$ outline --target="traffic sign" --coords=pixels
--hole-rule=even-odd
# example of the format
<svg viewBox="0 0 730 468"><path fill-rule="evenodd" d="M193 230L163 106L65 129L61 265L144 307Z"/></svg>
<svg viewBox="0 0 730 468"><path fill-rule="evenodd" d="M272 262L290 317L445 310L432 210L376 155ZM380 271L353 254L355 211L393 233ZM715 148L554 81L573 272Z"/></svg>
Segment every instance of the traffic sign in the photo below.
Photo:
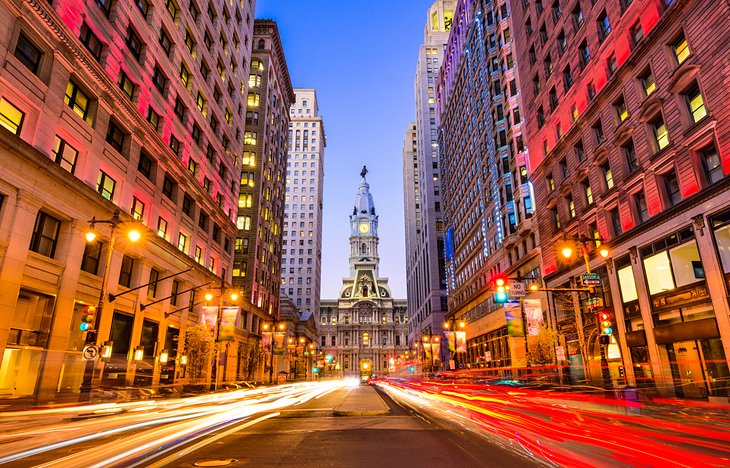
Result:
<svg viewBox="0 0 730 468"><path fill-rule="evenodd" d="M601 285L601 279L600 274L596 273L583 273L585 274L581 274L581 279L584 285Z"/></svg>
<svg viewBox="0 0 730 468"><path fill-rule="evenodd" d="M83 348L83 356L84 360L92 360L96 359L99 354L100 350L98 346L96 345L88 345Z"/></svg>
<svg viewBox="0 0 730 468"><path fill-rule="evenodd" d="M525 286L523 282L511 282L509 292L510 296L515 297L525 297L526 293L525 288Z"/></svg>

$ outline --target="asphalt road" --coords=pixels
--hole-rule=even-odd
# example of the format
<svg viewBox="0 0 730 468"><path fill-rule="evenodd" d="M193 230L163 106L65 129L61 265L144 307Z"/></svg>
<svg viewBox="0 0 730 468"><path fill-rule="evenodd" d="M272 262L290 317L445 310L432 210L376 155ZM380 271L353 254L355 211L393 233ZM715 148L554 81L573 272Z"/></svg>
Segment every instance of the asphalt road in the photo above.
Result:
<svg viewBox="0 0 730 468"><path fill-rule="evenodd" d="M379 394L392 410L386 415L362 416L334 416L334 410L347 390L341 389L297 407L281 411L281 415L250 427L243 427L238 431L181 457L184 450L158 461L160 466L191 467L195 466L316 467L460 467L502 467L535 466L537 462L523 458L507 448L501 447L470 432L461 430L448 420L427 419L400 406L384 394Z"/></svg>

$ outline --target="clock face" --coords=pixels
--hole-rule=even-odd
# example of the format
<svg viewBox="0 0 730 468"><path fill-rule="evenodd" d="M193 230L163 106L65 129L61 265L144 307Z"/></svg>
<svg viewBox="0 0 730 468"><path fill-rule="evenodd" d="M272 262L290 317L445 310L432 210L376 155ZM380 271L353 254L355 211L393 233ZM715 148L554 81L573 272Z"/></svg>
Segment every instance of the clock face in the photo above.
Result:
<svg viewBox="0 0 730 468"><path fill-rule="evenodd" d="M360 223L358 228L360 233L361 233L365 234L369 232L370 228L369 224L363 223L361 225Z"/></svg>

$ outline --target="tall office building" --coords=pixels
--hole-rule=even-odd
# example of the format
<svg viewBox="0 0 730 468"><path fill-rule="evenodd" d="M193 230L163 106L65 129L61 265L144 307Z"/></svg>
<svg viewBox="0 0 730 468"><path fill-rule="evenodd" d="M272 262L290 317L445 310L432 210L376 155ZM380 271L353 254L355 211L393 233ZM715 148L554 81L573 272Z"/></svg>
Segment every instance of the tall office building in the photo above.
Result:
<svg viewBox="0 0 730 468"><path fill-rule="evenodd" d="M730 324L727 293L730 276L730 136L727 46L730 41L728 2L720 0L556 1L544 9L541 2L515 2L515 37L519 50L520 75L529 86L524 87L525 100L533 103L526 112L528 138L532 162L546 286L563 288L588 270L582 259L562 257L564 244L578 252L581 246L563 237L582 237L592 272L600 275L599 296L614 317L610 342L601 349L595 315L585 294L579 301L554 292L559 333L566 342L573 376L602 384L603 379L598 364L602 351L607 356L612 383L654 387L661 393L690 398L726 398L730 344ZM606 242L611 252L606 260L597 254L599 242Z"/></svg>
<svg viewBox="0 0 730 468"><path fill-rule="evenodd" d="M287 180L281 278L282 293L287 295L304 314L316 313L319 309L321 282L321 262L324 154L326 140L323 122L319 112L315 89L295 89L296 101L290 108L289 139L289 149L286 173Z"/></svg>
<svg viewBox="0 0 730 468"><path fill-rule="evenodd" d="M387 279L379 276L379 252L378 217L366 178L367 170L363 168L352 212L349 216L350 234L349 276L344 279L338 298L321 300L319 340L320 351L331 359L325 365L325 375L337 375L380 374L395 371L398 364L406 361L408 348L407 337L407 319L406 300L393 298Z"/></svg>
<svg viewBox="0 0 730 468"><path fill-rule="evenodd" d="M501 0L461 0L455 9L454 23L446 49L437 89L437 112L440 124L439 139L445 230L445 258L450 322L464 322L467 335L467 352L451 358L462 364L483 367L523 367L528 363L524 337L509 334L506 310L494 297L493 279L500 275L509 278L539 277L540 260L535 229L532 224L533 204L532 190L528 180L528 160L522 133L521 97L511 36L511 19L507 2ZM547 309L544 293L534 295L527 293L536 314L542 317ZM522 300L516 284L512 289L510 307Z"/></svg>
<svg viewBox="0 0 730 468"><path fill-rule="evenodd" d="M409 139L410 125L404 143L404 158L403 162L405 194L406 232L406 265L408 308L411 315L409 325L409 342L419 341L421 336L440 333L447 308L443 255L444 238L439 157L437 138L437 123L435 97L439 71L452 22L453 12L457 0L438 0L429 8L424 33L424 43L420 46L414 85L416 110L415 139ZM408 159L413 142L415 140L415 154Z"/></svg>
<svg viewBox="0 0 730 468"><path fill-rule="evenodd" d="M272 321L278 319L279 305L281 254L283 232L285 175L288 138L289 110L295 98L277 26L274 21L256 19L254 23L251 66L248 81L246 127L243 137L242 169L239 194L237 226L239 230L235 248L234 284L242 286L245 300L255 307L255 312L251 317L243 315L244 328L256 334L260 331L261 321Z"/></svg>
<svg viewBox="0 0 730 468"><path fill-rule="evenodd" d="M242 3L151 0L16 2L0 1L0 51L5 61L0 73L0 234L0 348L4 357L0 366L0 393L46 400L79 391L86 364L81 355L86 333L80 329L85 307L99 304L100 288L115 295L112 303L101 293L103 305L92 324L98 344L109 343L110 357L96 362L93 385L154 385L175 382L180 375L185 329L197 320L204 285L230 281L243 128L244 95L240 92L248 74L253 12L253 2ZM234 345L223 379L236 378L236 349ZM87 244L83 236L93 218L97 239ZM136 243L125 236L133 225L144 234Z"/></svg>

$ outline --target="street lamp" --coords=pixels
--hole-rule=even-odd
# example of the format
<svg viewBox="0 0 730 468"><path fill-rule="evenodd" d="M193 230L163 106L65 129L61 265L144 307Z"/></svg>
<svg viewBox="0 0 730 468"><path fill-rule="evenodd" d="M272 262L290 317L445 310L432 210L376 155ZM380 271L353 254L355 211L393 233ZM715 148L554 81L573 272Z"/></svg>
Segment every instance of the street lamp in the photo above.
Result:
<svg viewBox="0 0 730 468"><path fill-rule="evenodd" d="M95 322L92 329L87 331L84 344L84 347L91 346L95 346L97 342L99 329L101 322L101 317L105 301L110 267L115 244L117 227L125 222L120 218L120 209L115 209L111 218L106 220L98 220L94 217L89 221L89 230L85 235L87 242L93 242L96 238L95 226L98 224L106 224L110 225L110 229L109 242L102 279L98 303L96 310ZM82 383L80 389L79 401L89 401L95 365L95 360L90 359L86 361ZM138 242L141 238L141 234L139 230L132 228L127 233L128 239L132 242ZM108 354L111 355L111 345L108 348ZM106 346L103 354L107 354Z"/></svg>

